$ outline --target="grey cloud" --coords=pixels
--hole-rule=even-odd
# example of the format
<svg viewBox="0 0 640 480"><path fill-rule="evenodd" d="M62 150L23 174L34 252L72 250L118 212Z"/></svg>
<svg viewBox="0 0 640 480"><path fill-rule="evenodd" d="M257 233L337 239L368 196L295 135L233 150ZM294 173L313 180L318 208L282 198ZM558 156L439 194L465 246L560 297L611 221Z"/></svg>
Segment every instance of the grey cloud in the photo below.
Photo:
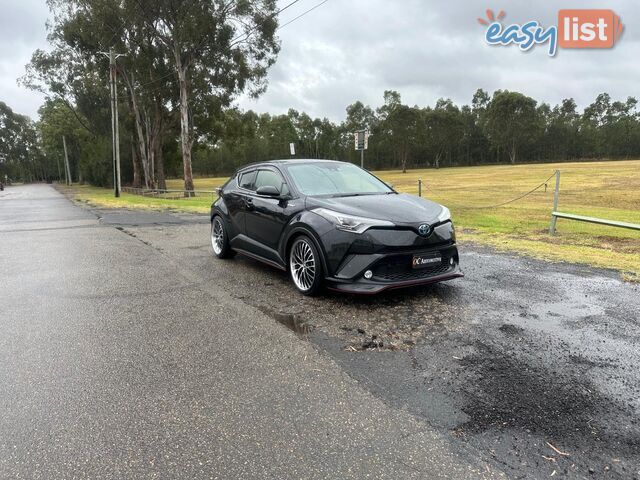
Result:
<svg viewBox="0 0 640 480"><path fill-rule="evenodd" d="M269 73L269 89L258 101L242 97L237 101L241 107L281 114L292 108L305 111L313 116L342 120L346 106L357 99L374 107L380 106L384 89L399 90L407 104L432 105L439 97L447 97L460 104L469 103L475 90L480 87L490 92L500 89L519 90L539 100L554 104L571 95L582 108L592 101L599 92L608 91L614 97L640 96L637 80L640 70L637 60L640 44L640 13L634 0L566 0L562 3L512 0L495 3L484 0L330 0L325 4L281 30L282 49L278 61ZM483 30L475 18L484 16L487 8L507 11L506 21L520 22L536 18L544 25L556 24L558 8L610 8L620 15L626 27L623 37L615 49L602 51L588 50L578 51L560 50L555 58L549 58L542 47L525 54L512 47L488 47L483 40ZM33 50L46 47L45 21L49 14L44 0L23 0L19 2L3 2L0 20L0 99L9 103L16 111L34 116L42 100L40 96L16 86L16 78L22 75ZM302 0L284 12L280 20L283 24L321 1ZM291 0L280 0L282 7Z"/></svg>
<svg viewBox="0 0 640 480"><path fill-rule="evenodd" d="M48 9L44 0L23 0L19 1L3 1L0 9L1 13L0 18L0 101L4 101L16 112L28 115L35 119L37 115L37 110L44 100L42 95L25 89L17 84L17 79L24 74L24 67L29 61L34 50L38 48L46 48L46 30L45 25L48 14Z"/></svg>
<svg viewBox="0 0 640 480"><path fill-rule="evenodd" d="M519 0L497 3L476 0L446 2L369 0L331 1L281 31L283 46L279 60L270 73L270 85L266 94L256 101L239 100L241 107L282 113L290 107L306 111L313 116L328 116L335 120L343 119L345 106L357 99L376 107L381 104L383 90L389 89L399 90L407 104L431 105L440 97L450 98L459 104L469 103L475 90L480 87L490 92L500 89L517 90L554 105L567 97L574 97L581 108L592 102L597 94L607 90L615 98L640 95L636 79L640 69L636 60L640 47L639 14L634 1L566 0L563 5ZM561 8L610 8L620 15L626 27L623 37L613 50L560 50L555 58L549 58L544 48L538 47L525 54L512 47L488 47L483 40L483 29L476 21L490 6L496 13L501 9L506 11L508 22L522 22L534 19L547 26L557 23L557 11ZM306 45L327 45L326 53L320 48L310 50L300 47ZM310 0L298 4L301 12L315 3ZM298 12L289 12L292 18Z"/></svg>

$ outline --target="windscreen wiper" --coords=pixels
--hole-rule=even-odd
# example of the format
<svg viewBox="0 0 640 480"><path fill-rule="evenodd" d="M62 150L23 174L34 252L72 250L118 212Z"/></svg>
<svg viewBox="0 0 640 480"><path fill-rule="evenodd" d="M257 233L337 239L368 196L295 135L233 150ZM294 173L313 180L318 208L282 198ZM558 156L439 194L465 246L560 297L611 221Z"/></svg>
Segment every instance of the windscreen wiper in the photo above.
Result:
<svg viewBox="0 0 640 480"><path fill-rule="evenodd" d="M353 197L358 196L369 195L365 193L344 193L342 194L338 194L332 195L332 198Z"/></svg>

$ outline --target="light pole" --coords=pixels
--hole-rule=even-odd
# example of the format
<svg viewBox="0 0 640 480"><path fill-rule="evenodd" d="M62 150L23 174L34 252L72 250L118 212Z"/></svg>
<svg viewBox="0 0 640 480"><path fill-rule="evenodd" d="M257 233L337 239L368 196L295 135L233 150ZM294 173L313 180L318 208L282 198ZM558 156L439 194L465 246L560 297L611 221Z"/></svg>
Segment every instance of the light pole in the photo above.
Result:
<svg viewBox="0 0 640 480"><path fill-rule="evenodd" d="M117 86L116 77L117 73L116 64L116 59L125 54L117 54L111 49L107 52L99 52L109 58L110 80L110 89L112 120L112 143L113 161L114 183L114 196L119 198L121 190L120 159L119 132L117 94Z"/></svg>

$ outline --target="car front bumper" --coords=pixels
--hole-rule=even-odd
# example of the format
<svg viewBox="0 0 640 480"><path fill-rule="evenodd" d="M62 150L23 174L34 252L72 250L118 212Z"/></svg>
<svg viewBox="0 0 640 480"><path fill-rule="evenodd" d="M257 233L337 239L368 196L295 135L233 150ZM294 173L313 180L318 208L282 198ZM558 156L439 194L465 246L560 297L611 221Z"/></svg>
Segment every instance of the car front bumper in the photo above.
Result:
<svg viewBox="0 0 640 480"><path fill-rule="evenodd" d="M420 279L401 281L382 283L374 282L364 279L349 283L337 283L331 279L328 279L328 289L345 293L370 295L377 294L383 291L387 290L405 288L415 286L431 284L463 277L465 276L458 266L448 272Z"/></svg>
<svg viewBox="0 0 640 480"><path fill-rule="evenodd" d="M330 289L343 292L363 294L375 294L385 290L434 283L459 278L464 276L459 266L459 258L454 235L446 239L440 238L438 242L429 242L426 238L422 245L396 245L395 248L377 249L371 253L352 253L346 256L332 276L326 278L327 284ZM413 260L416 256L433 258L437 261L422 268L414 268Z"/></svg>

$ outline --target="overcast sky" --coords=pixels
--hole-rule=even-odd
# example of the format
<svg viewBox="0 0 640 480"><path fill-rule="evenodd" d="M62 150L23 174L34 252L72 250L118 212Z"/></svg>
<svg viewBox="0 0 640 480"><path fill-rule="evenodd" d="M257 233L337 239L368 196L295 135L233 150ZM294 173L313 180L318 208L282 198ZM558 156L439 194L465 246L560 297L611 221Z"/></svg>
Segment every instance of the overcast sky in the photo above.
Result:
<svg viewBox="0 0 640 480"><path fill-rule="evenodd" d="M314 117L326 117L338 121L343 119L346 106L358 99L375 108L381 104L384 90L393 89L401 92L404 103L431 106L439 97L448 97L460 104L469 103L475 90L480 87L492 92L497 89L518 90L540 100L554 104L567 97L574 97L581 108L592 102L597 94L607 90L614 98L640 97L640 13L636 1L588 1L539 2L512 0L495 3L473 0L328 0L325 4L279 31L282 47L277 63L269 72L269 90L257 101L241 98L238 103L243 107L277 114L286 112L290 107L305 111ZM611 8L620 16L625 28L623 36L613 50L560 50L554 58L547 57L546 46L540 46L525 54L514 47L490 47L483 42L484 29L475 19L485 16L486 7L506 11L505 22L516 24L536 19L546 26L556 24L558 8ZM47 48L45 24L49 15L45 0L0 0L0 98L16 111L36 118L43 97L16 85L16 79L24 73L24 67L35 48ZM281 25L317 4L322 0L301 0L280 15ZM280 0L281 7L292 0Z"/></svg>

